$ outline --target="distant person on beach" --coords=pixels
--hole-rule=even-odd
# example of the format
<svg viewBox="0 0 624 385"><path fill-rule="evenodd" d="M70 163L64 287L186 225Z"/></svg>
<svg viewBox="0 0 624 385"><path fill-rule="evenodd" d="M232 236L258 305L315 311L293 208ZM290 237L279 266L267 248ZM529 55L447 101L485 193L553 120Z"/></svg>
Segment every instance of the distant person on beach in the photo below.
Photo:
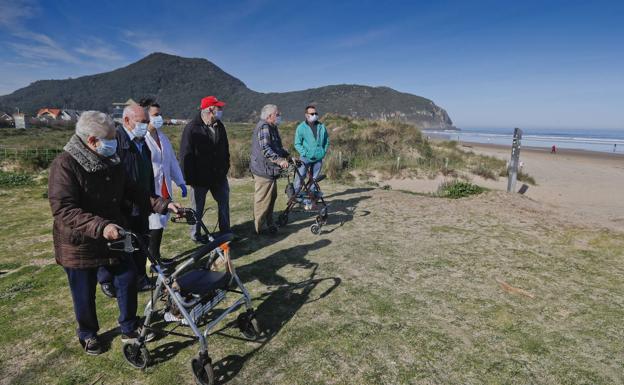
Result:
<svg viewBox="0 0 624 385"><path fill-rule="evenodd" d="M614 145L613 152L616 152L617 144L616 142Z"/></svg>
<svg viewBox="0 0 624 385"><path fill-rule="evenodd" d="M253 131L250 166L255 181L254 204L254 224L256 233L260 234L264 223L266 225L269 233L273 234L278 231L273 221L273 213L275 201L277 197L277 180L280 176L281 170L287 168L289 164L287 158L289 154L283 147L278 128L281 122L281 115L276 105L268 104L261 109L261 118Z"/></svg>
<svg viewBox="0 0 624 385"><path fill-rule="evenodd" d="M147 108L150 123L148 125L148 135L146 135L146 141L151 153L151 158L154 177L154 190L157 196L167 199L172 199L173 192L172 185L172 181L176 183L180 188L182 192L182 197L186 197L187 191L184 178L173 148L168 138L161 129L163 125L163 119L161 112L160 105L152 101ZM149 250L152 255L160 258L160 247L164 230L168 224L169 214L163 215L155 213L149 216L149 225L150 235Z"/></svg>
<svg viewBox="0 0 624 385"><path fill-rule="evenodd" d="M99 330L96 308L97 277L102 269L109 274L116 290L122 342L138 338L140 329L137 308L136 265L124 252L110 250L106 243L120 238L120 225L127 228L130 224L124 209L128 203L146 212L157 212L163 214L168 210L176 212L179 206L147 192L129 177L117 152L118 141L113 121L106 114L95 111L84 111L76 124L75 133L64 147L64 151L55 159L50 168L48 194L53 217L53 237L56 262L64 268L69 283L75 316L78 325L77 334L80 343L87 354L94 355L103 353L97 334Z"/></svg>
<svg viewBox="0 0 624 385"><path fill-rule="evenodd" d="M305 108L305 120L299 124L296 130L294 142L294 146L299 154L302 163L299 168L298 173L307 177L307 171L311 169L313 178L317 178L320 173L323 161L329 146L329 139L327 130L323 123L318 120L318 114L315 106L310 105ZM300 178L295 176L294 185L295 194L299 194L301 186L305 181Z"/></svg>
<svg viewBox="0 0 624 385"><path fill-rule="evenodd" d="M551 153L556 153L557 149L556 151L556 145L552 145L551 149Z"/></svg>
<svg viewBox="0 0 624 385"><path fill-rule="evenodd" d="M192 207L200 217L203 215L207 193L211 192L213 199L217 202L218 210L218 225L221 233L230 232L230 219L229 200L230 190L227 176L230 166L229 143L225 127L221 120L225 103L214 96L208 96L201 99L199 112L185 127L182 135L179 154L180 164L185 180L192 188L190 192L191 203ZM191 227L191 240L200 243L208 242L207 234L201 234L201 226L199 222Z"/></svg>

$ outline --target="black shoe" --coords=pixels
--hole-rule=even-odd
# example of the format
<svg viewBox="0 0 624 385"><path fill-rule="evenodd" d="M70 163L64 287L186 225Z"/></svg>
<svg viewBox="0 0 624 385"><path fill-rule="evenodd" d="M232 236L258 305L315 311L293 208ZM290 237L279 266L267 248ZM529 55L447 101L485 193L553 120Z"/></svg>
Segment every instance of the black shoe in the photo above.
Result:
<svg viewBox="0 0 624 385"><path fill-rule="evenodd" d="M92 355L98 355L102 353L103 352L101 346L97 337L92 337L85 340L78 339L81 345L87 354Z"/></svg>
<svg viewBox="0 0 624 385"><path fill-rule="evenodd" d="M100 287L102 291L107 297L112 298L116 298L116 290L112 283L108 282L106 283L101 283Z"/></svg>
<svg viewBox="0 0 624 385"><path fill-rule="evenodd" d="M146 278L148 277L144 277L137 282L137 291L139 292L143 292L150 291L154 289L154 285Z"/></svg>
<svg viewBox="0 0 624 385"><path fill-rule="evenodd" d="M208 236L204 234L197 236L191 236L192 241L193 241L197 243L206 244L208 243Z"/></svg>
<svg viewBox="0 0 624 385"><path fill-rule="evenodd" d="M142 330L145 326L141 325L134 331L127 333L122 333L121 335L121 339L123 343L127 343L132 342L138 339ZM155 339L156 337L155 333L150 330L147 330L145 334L144 339L145 342L149 342Z"/></svg>
<svg viewBox="0 0 624 385"><path fill-rule="evenodd" d="M273 235L277 234L278 230L277 226L273 225L270 225L268 228L268 234Z"/></svg>

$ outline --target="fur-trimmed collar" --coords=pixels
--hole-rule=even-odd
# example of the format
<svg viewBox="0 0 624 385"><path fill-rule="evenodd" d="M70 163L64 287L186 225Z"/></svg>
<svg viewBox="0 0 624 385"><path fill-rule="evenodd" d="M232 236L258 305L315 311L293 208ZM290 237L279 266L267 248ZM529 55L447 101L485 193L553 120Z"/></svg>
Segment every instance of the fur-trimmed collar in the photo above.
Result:
<svg viewBox="0 0 624 385"><path fill-rule="evenodd" d="M73 135L63 149L68 152L87 172L91 173L102 170L120 163L120 160L117 154L113 155L112 157L106 158L101 157L85 145L83 141L76 135Z"/></svg>

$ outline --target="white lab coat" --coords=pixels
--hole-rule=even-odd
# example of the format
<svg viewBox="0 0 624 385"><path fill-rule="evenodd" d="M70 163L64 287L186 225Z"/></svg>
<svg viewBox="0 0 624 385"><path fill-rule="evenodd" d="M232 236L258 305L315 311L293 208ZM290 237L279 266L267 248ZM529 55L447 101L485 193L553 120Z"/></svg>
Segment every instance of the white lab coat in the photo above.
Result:
<svg viewBox="0 0 624 385"><path fill-rule="evenodd" d="M168 138L161 130L157 130L158 135L162 148L158 146L156 141L149 132L145 136L147 144L151 152L151 157L154 176L155 189L155 193L160 196L162 187L163 175L169 194L173 197L172 180L179 186L185 183L184 178L172 146ZM163 215L154 213L149 216L149 229L158 229L165 228L170 214Z"/></svg>

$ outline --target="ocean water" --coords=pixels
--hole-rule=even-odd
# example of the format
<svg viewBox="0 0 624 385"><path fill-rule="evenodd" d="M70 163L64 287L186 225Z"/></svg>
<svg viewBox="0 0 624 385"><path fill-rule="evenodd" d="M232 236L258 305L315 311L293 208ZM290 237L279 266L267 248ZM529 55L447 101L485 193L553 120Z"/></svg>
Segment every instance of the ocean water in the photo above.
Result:
<svg viewBox="0 0 624 385"><path fill-rule="evenodd" d="M549 148L553 145L563 149L572 149L624 154L624 129L523 129L523 135L521 143L523 147L538 147ZM451 140L456 140L460 142L480 143L506 145L511 146L514 128L493 129L465 128L460 131L438 130L423 130L424 135Z"/></svg>

